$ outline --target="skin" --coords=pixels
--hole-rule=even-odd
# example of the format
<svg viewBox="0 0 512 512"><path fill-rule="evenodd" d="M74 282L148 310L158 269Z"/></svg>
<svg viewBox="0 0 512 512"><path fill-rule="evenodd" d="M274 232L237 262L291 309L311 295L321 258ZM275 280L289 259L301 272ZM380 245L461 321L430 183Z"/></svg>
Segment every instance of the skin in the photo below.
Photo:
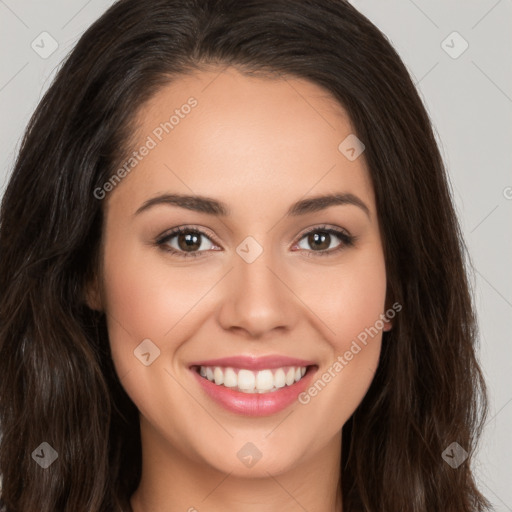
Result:
<svg viewBox="0 0 512 512"><path fill-rule="evenodd" d="M152 131L193 95L199 104L106 196L101 271L88 293L89 306L106 312L114 365L124 388L140 411L143 464L141 483L131 499L134 512L192 511L341 512L340 483L341 429L365 395L377 369L383 332L378 333L306 406L297 402L277 414L251 418L222 409L203 392L188 368L193 361L227 356L279 354L316 361L319 376L347 351L359 333L376 322L385 310L386 272L373 190L363 155L351 162L337 149L341 141L354 131L345 110L324 90L311 82L291 78L265 79L245 76L232 68L183 75L157 93L137 115L136 148L142 146ZM163 193L201 194L227 203L232 213L224 218L161 203L135 215L135 211L149 199ZM206 231L198 257L185 259L165 251L155 243L159 236L182 224ZM296 217L284 216L291 204L303 198L335 192L354 194L368 206L369 215L355 205L338 205ZM324 224L358 237L353 245L324 257L302 232ZM248 235L257 240L264 252L249 264L235 250ZM151 339L161 354L147 367L133 353L143 339ZM263 453L261 459L250 468L242 464L236 453L249 441ZM333 234L326 245L331 251L344 243ZM176 236L168 245L185 251Z"/></svg>

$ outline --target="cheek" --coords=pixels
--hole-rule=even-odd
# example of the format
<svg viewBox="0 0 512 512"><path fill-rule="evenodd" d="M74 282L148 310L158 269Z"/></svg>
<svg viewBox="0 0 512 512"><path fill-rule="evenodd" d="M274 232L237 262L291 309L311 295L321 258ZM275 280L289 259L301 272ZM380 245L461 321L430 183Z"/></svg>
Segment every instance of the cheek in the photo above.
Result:
<svg viewBox="0 0 512 512"><path fill-rule="evenodd" d="M162 263L163 259L160 255L143 247L120 251L119 244L112 243L110 248L105 251L105 263L104 267L105 281L105 308L133 337L161 339L198 299L206 289L212 278L203 272L196 270L192 273L182 268L176 268Z"/></svg>
<svg viewBox="0 0 512 512"><path fill-rule="evenodd" d="M153 417L156 411L182 410L190 397L180 391L174 380L166 374L166 370L172 371L171 362L181 341L183 326L188 320L187 313L211 285L212 278L204 275L191 280L191 273L155 261L155 253L141 246L131 248L126 245L112 241L106 248L104 255L104 307L107 312L107 326L113 362L122 385L141 413L147 417ZM151 363L146 366L140 357L149 350ZM172 425L175 419L163 415L162 424Z"/></svg>
<svg viewBox="0 0 512 512"><path fill-rule="evenodd" d="M373 379L380 357L383 323L381 316L385 311L386 281L386 273L384 259L381 251L376 249L365 253L368 257L358 257L335 270L319 271L310 276L316 287L310 287L308 304L315 304L315 312L328 327L323 329L324 336L330 347L329 354L318 371L310 386L298 401L308 410L311 418L322 418L323 426L329 434L334 434L348 419L362 400Z"/></svg>
<svg viewBox="0 0 512 512"><path fill-rule="evenodd" d="M104 254L104 307L107 312L107 320L109 336L113 359L120 376L134 369L141 370L139 361L134 357L134 352L143 340L149 339L158 348L160 357L151 364L152 368L163 367L170 362L182 341L193 334L195 314L207 301L201 300L219 277L210 268L195 266L193 270L166 263L164 255L139 243L130 246L114 235L106 246Z"/></svg>
<svg viewBox="0 0 512 512"><path fill-rule="evenodd" d="M310 268L307 273L308 279L302 283L303 290L301 296L325 325L324 333L333 348L339 353L347 351L351 341L367 328L374 326L377 321L381 328L380 316L385 310L386 282L386 272L384 260L380 246L357 253L353 253L341 264L335 267L323 268Z"/></svg>
<svg viewBox="0 0 512 512"><path fill-rule="evenodd" d="M140 366L134 356L134 351L143 340L149 339L162 351L162 337L177 321L176 316L180 309L178 303L183 299L183 295L175 293L180 283L169 286L161 272L137 247L130 247L112 240L106 247L104 255L104 307L107 314L107 322L112 355L120 376L126 373L134 367Z"/></svg>

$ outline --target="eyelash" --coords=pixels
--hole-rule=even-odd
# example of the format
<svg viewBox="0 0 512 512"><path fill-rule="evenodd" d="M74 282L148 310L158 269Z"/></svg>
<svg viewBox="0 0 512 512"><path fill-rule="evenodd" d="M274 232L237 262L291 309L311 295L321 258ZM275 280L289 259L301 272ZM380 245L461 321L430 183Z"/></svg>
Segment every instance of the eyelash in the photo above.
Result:
<svg viewBox="0 0 512 512"><path fill-rule="evenodd" d="M348 247L352 247L358 238L354 235L350 235L343 231L325 226L318 226L306 232L299 238L299 242L309 234L318 232L331 234L337 236L342 242L339 246L334 249L315 251L300 249L302 251L306 251L308 257L321 256L327 256L332 255ZM176 236L182 233L189 233L198 234L207 238L211 241L217 243L211 237L204 232L196 228L184 226L174 229L156 240L156 245L165 251L182 258L197 257L208 251L185 252L177 250L168 246L167 243Z"/></svg>

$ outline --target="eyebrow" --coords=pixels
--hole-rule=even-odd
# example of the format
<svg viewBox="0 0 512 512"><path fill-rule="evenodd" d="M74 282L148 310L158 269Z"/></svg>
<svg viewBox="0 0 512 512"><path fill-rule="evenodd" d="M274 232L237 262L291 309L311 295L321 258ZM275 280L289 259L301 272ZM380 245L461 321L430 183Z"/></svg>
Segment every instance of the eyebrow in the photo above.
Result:
<svg viewBox="0 0 512 512"><path fill-rule="evenodd" d="M231 212L228 206L222 202L205 196L174 194L162 194L146 201L138 208L134 215L137 215L157 205L171 205L198 212L222 217L229 216ZM332 206L339 205L353 205L361 208L370 218L370 211L367 205L358 197L350 193L336 193L334 194L322 195L300 200L293 204L288 210L286 214L287 217L293 217L303 215L320 211Z"/></svg>

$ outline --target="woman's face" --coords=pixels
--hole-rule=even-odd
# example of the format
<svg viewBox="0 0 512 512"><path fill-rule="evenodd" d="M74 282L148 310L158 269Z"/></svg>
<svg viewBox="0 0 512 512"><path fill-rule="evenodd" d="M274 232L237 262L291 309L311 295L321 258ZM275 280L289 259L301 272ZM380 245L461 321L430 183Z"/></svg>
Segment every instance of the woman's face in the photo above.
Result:
<svg viewBox="0 0 512 512"><path fill-rule="evenodd" d="M232 474L256 476L281 473L322 453L340 453L342 427L365 395L378 365L385 308L386 272L372 185L360 148L351 137L340 145L354 131L344 110L321 88L305 80L249 78L230 68L222 72L202 72L177 79L160 91L140 113L135 154L127 155L123 178L106 196L100 293L92 293L90 302L106 312L113 359L123 386L140 411L143 446L153 446L158 457L170 456ZM337 193L345 201L301 203L310 199ZM207 198L215 205L190 199L179 205L171 199L180 195ZM177 226L200 231L169 235ZM235 357L239 360L211 361ZM219 202L226 211L220 214Z"/></svg>

